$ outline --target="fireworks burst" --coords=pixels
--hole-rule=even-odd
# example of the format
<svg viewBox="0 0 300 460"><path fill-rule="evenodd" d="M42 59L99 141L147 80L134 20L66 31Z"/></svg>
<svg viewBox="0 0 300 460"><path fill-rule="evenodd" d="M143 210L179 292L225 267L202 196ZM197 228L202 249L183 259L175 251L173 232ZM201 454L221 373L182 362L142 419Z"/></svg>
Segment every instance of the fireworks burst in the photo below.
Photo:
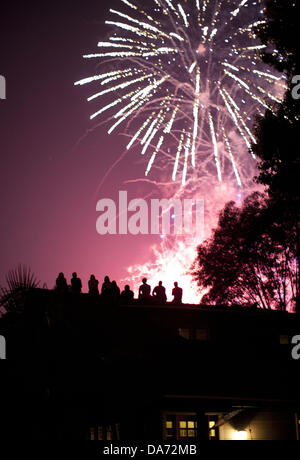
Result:
<svg viewBox="0 0 300 460"><path fill-rule="evenodd" d="M101 70L98 74L79 81L74 85L90 84L98 87L87 100L98 105L90 119L102 119L101 123L110 123L108 133L120 131L129 137L127 149L138 148L146 161L145 181L152 183L162 196L169 198L203 198L205 202L205 238L210 235L211 230L217 221L218 211L230 200L241 202L245 192L249 192L253 186L252 180L256 166L251 146L256 141L252 131L255 117L280 102L286 89L285 77L272 71L260 60L259 53L264 47L255 35L256 26L264 24L263 0L183 0L179 3L172 0L119 0L121 9L110 9L111 17L105 22L111 29L111 35L104 41L98 43L99 52L85 55L85 59L95 59ZM137 288L146 273L152 285L163 279L170 295L175 280L184 288L185 302L199 303L199 292L188 272L195 257L195 248L201 241L168 235L151 248L146 262L129 268L129 281ZM155 167L158 172L159 182L154 174L149 175Z"/></svg>
<svg viewBox="0 0 300 460"><path fill-rule="evenodd" d="M196 246L202 242L196 236L190 235L183 236L171 234L172 235L161 235L160 242L151 246L144 256L145 260L128 268L128 276L121 281L125 284L130 283L137 292L143 277L146 275L153 289L162 279L167 290L168 300L172 301L172 295L173 284L176 280L183 289L184 293L183 299L185 303L198 304L200 295L203 296L204 292L200 293L196 283L190 273L190 270L196 256ZM206 176L200 178L196 173L194 177L190 177L185 187L180 187L165 183L153 183L157 196L167 196L173 200L191 198L196 198L203 197L205 204L205 210L203 234L204 239L210 236L212 228L216 226L218 219L219 210L229 201L234 200L240 205L245 197L245 190L237 189L236 184L224 182L219 183L216 176L212 177Z"/></svg>
<svg viewBox="0 0 300 460"><path fill-rule="evenodd" d="M113 120L108 132L112 133L121 126L131 137L126 149L140 144L141 154L148 157L145 175L149 175L159 156L172 159L172 179L175 183L179 177L184 186L188 180L189 174L193 175L195 167L199 173L212 175L214 169L219 183L233 172L238 185L242 187L243 179L240 169L240 155L247 150L254 156L250 146L256 140L251 130L256 112L262 114L266 108L272 109L274 102L280 103L280 94L284 92L285 86L284 76L273 74L261 61L258 54L264 46L260 44L255 34L255 28L263 22L263 0L183 0L181 4L170 0L150 0L143 2L120 0L121 11L110 9L111 19L105 22L112 27L112 34L107 41L97 43L101 52L85 55L86 59L99 59L106 72L78 81L74 85L100 84L100 88L87 101L102 101L111 95L111 100L106 102L91 116L92 120L106 113L106 121ZM237 150L235 141L237 133L242 140L245 148Z"/></svg>

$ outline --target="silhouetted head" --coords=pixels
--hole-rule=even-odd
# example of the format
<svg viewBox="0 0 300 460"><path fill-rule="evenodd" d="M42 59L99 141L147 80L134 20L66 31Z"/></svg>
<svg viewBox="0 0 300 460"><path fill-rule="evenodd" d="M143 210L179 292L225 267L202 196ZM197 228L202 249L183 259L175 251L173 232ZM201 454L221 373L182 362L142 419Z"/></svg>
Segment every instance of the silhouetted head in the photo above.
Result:
<svg viewBox="0 0 300 460"><path fill-rule="evenodd" d="M95 279L95 275L91 275L90 279L94 281Z"/></svg>
<svg viewBox="0 0 300 460"><path fill-rule="evenodd" d="M59 278L64 278L64 273L60 273L59 276Z"/></svg>
<svg viewBox="0 0 300 460"><path fill-rule="evenodd" d="M104 283L109 283L110 281L110 279L107 275L104 280L106 282Z"/></svg>
<svg viewBox="0 0 300 460"><path fill-rule="evenodd" d="M147 282L147 278L145 278L142 280L143 284L146 284Z"/></svg>
<svg viewBox="0 0 300 460"><path fill-rule="evenodd" d="M174 285L177 289L178 286L178 282L175 282Z"/></svg>
<svg viewBox="0 0 300 460"><path fill-rule="evenodd" d="M162 286L163 284L163 282L161 280L159 283L159 286Z"/></svg>
<svg viewBox="0 0 300 460"><path fill-rule="evenodd" d="M130 286L128 285L125 286L125 291L130 291Z"/></svg>
<svg viewBox="0 0 300 460"><path fill-rule="evenodd" d="M72 278L77 278L77 273L75 271L72 276L74 277Z"/></svg>
<svg viewBox="0 0 300 460"><path fill-rule="evenodd" d="M112 281L112 284L114 287L118 285L117 284L116 281Z"/></svg>

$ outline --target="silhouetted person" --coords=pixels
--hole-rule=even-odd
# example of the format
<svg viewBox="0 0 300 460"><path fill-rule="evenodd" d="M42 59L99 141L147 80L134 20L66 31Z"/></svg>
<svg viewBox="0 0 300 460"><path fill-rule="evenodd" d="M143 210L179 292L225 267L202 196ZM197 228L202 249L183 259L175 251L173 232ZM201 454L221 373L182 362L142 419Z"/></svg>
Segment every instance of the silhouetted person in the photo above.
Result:
<svg viewBox="0 0 300 460"><path fill-rule="evenodd" d="M174 286L175 286L173 290L172 289L172 294L174 297L173 301L172 302L173 304L180 305L182 304L182 300L183 292L182 288L178 287L178 283L176 282L175 281Z"/></svg>
<svg viewBox="0 0 300 460"><path fill-rule="evenodd" d="M80 294L82 290L82 283L80 278L78 278L77 273L73 273L73 276L71 280L72 293L75 294Z"/></svg>
<svg viewBox="0 0 300 460"><path fill-rule="evenodd" d="M133 302L134 298L134 294L132 290L130 290L130 286L128 285L126 285L123 292L121 294L121 303L126 304L130 304Z"/></svg>
<svg viewBox="0 0 300 460"><path fill-rule="evenodd" d="M145 277L142 281L143 284L140 286L139 291L139 299L142 300L147 300L151 299L151 289L150 285L147 284L147 280Z"/></svg>
<svg viewBox="0 0 300 460"><path fill-rule="evenodd" d="M111 286L111 296L115 298L115 299L119 299L120 297L120 289L117 285L116 281L112 281Z"/></svg>
<svg viewBox="0 0 300 460"><path fill-rule="evenodd" d="M167 299L165 286L164 288L162 281L160 281L158 286L155 287L153 291L153 297L156 299L157 303L161 303L162 304L166 303Z"/></svg>
<svg viewBox="0 0 300 460"><path fill-rule="evenodd" d="M110 281L110 278L107 276L106 276L103 283L101 292L102 296L107 296L111 294L112 284Z"/></svg>
<svg viewBox="0 0 300 460"><path fill-rule="evenodd" d="M66 293L68 292L68 288L67 281L63 273L60 273L56 281L56 290L60 293Z"/></svg>
<svg viewBox="0 0 300 460"><path fill-rule="evenodd" d="M91 275L89 282L88 281L89 293L91 295L99 295L99 282L95 277L94 275Z"/></svg>

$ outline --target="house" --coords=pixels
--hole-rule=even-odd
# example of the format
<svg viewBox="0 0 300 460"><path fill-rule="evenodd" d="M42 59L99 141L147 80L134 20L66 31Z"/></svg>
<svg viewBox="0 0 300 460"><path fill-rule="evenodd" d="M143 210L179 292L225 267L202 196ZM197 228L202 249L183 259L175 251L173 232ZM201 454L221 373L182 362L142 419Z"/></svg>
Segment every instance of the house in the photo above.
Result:
<svg viewBox="0 0 300 460"><path fill-rule="evenodd" d="M131 305L103 304L100 297L92 298L87 295L58 295L53 291L36 290L28 294L23 323L6 329L0 322L0 334L7 337L7 359L15 363L7 380L7 386L18 423L23 424L25 436L36 439L67 439L151 441L248 440L288 440L299 439L300 401L300 360L295 359L293 337L300 335L300 315L278 311L264 311L257 308L191 305L141 305L137 302ZM16 423L15 416L10 423Z"/></svg>

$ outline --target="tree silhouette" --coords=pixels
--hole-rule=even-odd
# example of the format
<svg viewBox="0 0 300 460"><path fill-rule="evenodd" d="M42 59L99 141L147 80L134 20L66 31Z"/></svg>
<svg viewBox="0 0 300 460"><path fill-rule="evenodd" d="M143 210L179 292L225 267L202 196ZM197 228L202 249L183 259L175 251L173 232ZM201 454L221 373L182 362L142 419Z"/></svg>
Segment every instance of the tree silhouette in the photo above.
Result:
<svg viewBox="0 0 300 460"><path fill-rule="evenodd" d="M15 269L9 271L6 278L7 287L0 287L0 305L2 312L7 313L9 312L22 313L24 309L24 303L25 295L29 290L37 288L40 284L36 277L29 267L20 265Z"/></svg>
<svg viewBox="0 0 300 460"><path fill-rule="evenodd" d="M300 224L299 220L300 198L299 178L300 174L300 102L292 97L291 81L293 76L300 73L300 42L298 38L300 18L300 3L293 0L266 0L265 21L257 29L257 33L266 47L262 54L262 59L280 71L286 73L288 88L282 103L267 111L265 116L257 119L255 128L257 141L252 147L258 159L259 176L255 180L266 187L266 195L253 194L245 202L243 208L239 208L233 203L229 203L221 213L218 227L210 240L201 245L198 250L198 256L193 268L194 275L202 289L209 290L202 301L212 303L256 303L263 308L274 308L286 309L296 304L296 308L300 310L299 262L300 258Z"/></svg>
<svg viewBox="0 0 300 460"><path fill-rule="evenodd" d="M296 253L298 286L297 287L297 309L300 309L300 302L299 293L300 227L299 211L300 207L300 189L299 185L300 169L300 101L293 99L291 81L294 75L300 75L300 44L299 39L300 3L293 0L266 0L266 24L261 25L258 29L258 34L267 48L262 57L264 61L269 63L279 70L285 72L287 76L288 89L285 95L283 102L271 111L267 111L265 117L258 119L256 125L256 133L257 143L253 146L253 150L259 160L258 166L259 170L257 182L266 186L270 198L269 206L273 211L273 218L277 225L289 226L296 236ZM270 45L278 50L278 53L270 52Z"/></svg>
<svg viewBox="0 0 300 460"><path fill-rule="evenodd" d="M268 309L274 308L284 310L291 308L296 300L297 292L296 240L295 234L289 226L278 225L274 222L267 196L257 192L246 198L242 209L233 202L228 203L220 214L218 226L214 231L211 238L198 247L198 255L193 267L192 272L200 288L207 291L206 295L202 298L202 303L211 304L243 305L256 304L261 308Z"/></svg>
<svg viewBox="0 0 300 460"><path fill-rule="evenodd" d="M263 60L276 68L281 72L286 71L289 76L298 74L300 62L299 24L300 18L300 6L299 1L293 0L265 0L265 16L266 22L257 28L257 32L263 44L267 46L262 55ZM278 51L274 53L274 48Z"/></svg>

